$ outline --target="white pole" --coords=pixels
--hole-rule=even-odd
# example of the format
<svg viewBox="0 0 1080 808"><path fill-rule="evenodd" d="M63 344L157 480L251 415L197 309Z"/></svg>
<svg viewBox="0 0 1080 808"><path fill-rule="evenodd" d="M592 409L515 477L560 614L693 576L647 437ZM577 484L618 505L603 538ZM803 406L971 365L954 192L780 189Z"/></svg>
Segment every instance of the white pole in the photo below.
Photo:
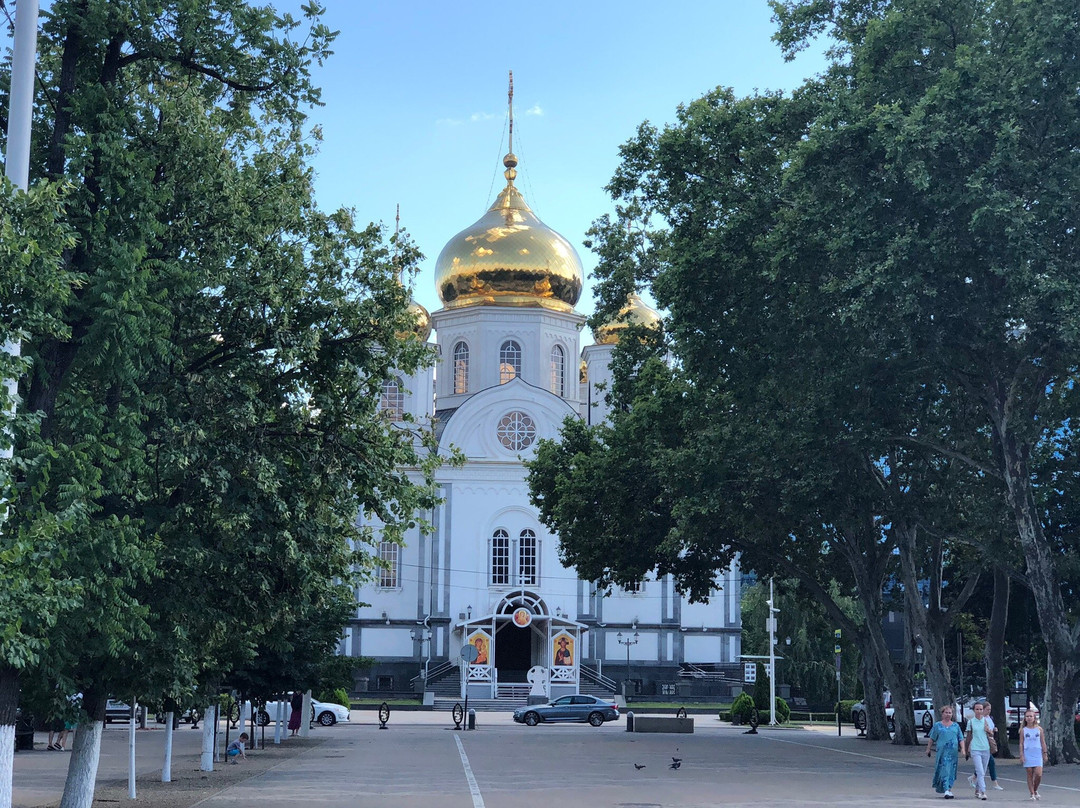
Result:
<svg viewBox="0 0 1080 808"><path fill-rule="evenodd" d="M162 782L171 782L171 770L173 743L174 712L170 711L166 713L166 730L164 759L162 771Z"/></svg>
<svg viewBox="0 0 1080 808"><path fill-rule="evenodd" d="M139 707L133 698L129 721L129 769L128 776L129 798L133 800L136 799L135 764L136 742L136 714Z"/></svg>
<svg viewBox="0 0 1080 808"><path fill-rule="evenodd" d="M775 639L776 621L775 614L779 613L778 609L774 608L773 580L770 578L770 597L767 602L769 607L769 615L767 619L767 627L769 635L769 674L770 726L777 725L775 706L775 675L776 671L775 662Z"/></svg>
<svg viewBox="0 0 1080 808"><path fill-rule="evenodd" d="M5 174L17 188L25 192L28 188L29 162L36 56L36 47L39 5L38 0L20 0L17 5L13 46ZM13 419L15 414L18 379L5 379L4 384L11 401L9 415ZM20 341L16 338L5 342L3 350L14 358L21 355ZM13 447L5 446L0 449L0 458L10 460L13 456ZM9 431L8 440L13 437Z"/></svg>
<svg viewBox="0 0 1080 808"><path fill-rule="evenodd" d="M275 720L275 724L274 741L275 745L280 745L283 732L283 723L284 701L280 699L277 702L277 706Z"/></svg>
<svg viewBox="0 0 1080 808"><path fill-rule="evenodd" d="M302 714L300 728L300 737L305 738L309 737L311 727L312 695L310 689L304 692L303 699Z"/></svg>

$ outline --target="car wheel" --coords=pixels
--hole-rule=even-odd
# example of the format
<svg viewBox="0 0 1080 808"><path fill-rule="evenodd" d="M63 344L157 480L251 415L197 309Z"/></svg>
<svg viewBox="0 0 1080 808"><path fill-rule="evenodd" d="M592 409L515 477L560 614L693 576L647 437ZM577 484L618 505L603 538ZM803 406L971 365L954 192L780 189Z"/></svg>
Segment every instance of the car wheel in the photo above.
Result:
<svg viewBox="0 0 1080 808"><path fill-rule="evenodd" d="M599 727L603 725L604 721L603 714L599 712L591 712L588 717L588 723L594 727Z"/></svg>
<svg viewBox="0 0 1080 808"><path fill-rule="evenodd" d="M923 729L928 732L932 729L933 723L933 718L930 712L924 712L921 723Z"/></svg>
<svg viewBox="0 0 1080 808"><path fill-rule="evenodd" d="M333 726L337 720L335 715L329 711L324 711L318 715L318 723L325 727Z"/></svg>
<svg viewBox="0 0 1080 808"><path fill-rule="evenodd" d="M524 715L524 723L528 726L535 726L539 723L540 719L539 715L535 712L530 711Z"/></svg>
<svg viewBox="0 0 1080 808"><path fill-rule="evenodd" d="M895 722L893 718L887 718L887 728L890 733L895 733Z"/></svg>
<svg viewBox="0 0 1080 808"><path fill-rule="evenodd" d="M866 724L867 717L865 711L860 710L855 713L853 722L857 730L861 732L866 730L867 722Z"/></svg>
<svg viewBox="0 0 1080 808"><path fill-rule="evenodd" d="M257 721L258 725L263 727L268 726L271 722L271 718L268 712L264 710L259 710L257 714Z"/></svg>

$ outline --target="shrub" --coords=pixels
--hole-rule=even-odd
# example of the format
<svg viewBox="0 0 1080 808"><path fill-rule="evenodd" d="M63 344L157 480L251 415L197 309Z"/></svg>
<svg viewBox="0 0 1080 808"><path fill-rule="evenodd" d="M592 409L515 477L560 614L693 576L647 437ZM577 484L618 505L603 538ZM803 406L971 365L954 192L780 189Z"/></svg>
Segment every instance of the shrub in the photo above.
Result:
<svg viewBox="0 0 1080 808"><path fill-rule="evenodd" d="M754 700L749 694L741 693L735 699L732 705L730 714L733 722L742 723L749 723L752 713L755 708Z"/></svg>
<svg viewBox="0 0 1080 808"><path fill-rule="evenodd" d="M776 697L775 702L775 709L777 721L780 723L785 723L789 720L791 711L789 706L783 698Z"/></svg>
<svg viewBox="0 0 1080 808"><path fill-rule="evenodd" d="M769 707L770 682L765 667L762 663L757 663L756 668L756 680L754 684L753 695L753 699L759 710L767 711Z"/></svg>
<svg viewBox="0 0 1080 808"><path fill-rule="evenodd" d="M851 723L852 709L857 702L857 700L841 700L839 703L839 710L842 723Z"/></svg>
<svg viewBox="0 0 1080 808"><path fill-rule="evenodd" d="M337 688L332 690L326 690L322 691L316 696L316 700L322 702L340 704L348 708L351 701L347 691L343 688Z"/></svg>

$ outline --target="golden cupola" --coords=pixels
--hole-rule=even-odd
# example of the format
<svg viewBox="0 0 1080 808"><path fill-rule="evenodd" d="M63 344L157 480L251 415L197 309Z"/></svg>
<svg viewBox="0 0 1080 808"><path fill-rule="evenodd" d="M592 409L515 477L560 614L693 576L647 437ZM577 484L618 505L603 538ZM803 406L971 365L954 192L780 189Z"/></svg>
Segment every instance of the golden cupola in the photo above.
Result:
<svg viewBox="0 0 1080 808"><path fill-rule="evenodd" d="M598 327L593 331L595 342L602 345L616 344L624 330L631 324L653 329L659 329L661 325L661 318L657 311L648 306L636 293L630 293L625 304L614 319Z"/></svg>
<svg viewBox="0 0 1080 808"><path fill-rule="evenodd" d="M581 262L573 246L562 236L542 223L529 207L514 183L518 161L513 152L512 79L511 75L509 152L503 160L507 184L484 216L450 240L439 255L435 267L437 292L446 308L486 305L513 307L539 307L560 311L571 311L581 295L584 274Z"/></svg>

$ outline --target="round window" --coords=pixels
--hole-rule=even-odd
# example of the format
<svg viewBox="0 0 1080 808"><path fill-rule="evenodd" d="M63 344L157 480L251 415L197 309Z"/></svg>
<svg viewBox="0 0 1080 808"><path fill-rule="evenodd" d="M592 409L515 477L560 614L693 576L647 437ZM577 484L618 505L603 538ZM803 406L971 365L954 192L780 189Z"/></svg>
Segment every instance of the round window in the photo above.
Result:
<svg viewBox="0 0 1080 808"><path fill-rule="evenodd" d="M513 451L520 451L532 445L536 437L536 429L533 420L525 413L518 411L512 411L503 416L500 420L497 427L497 437L504 447Z"/></svg>

